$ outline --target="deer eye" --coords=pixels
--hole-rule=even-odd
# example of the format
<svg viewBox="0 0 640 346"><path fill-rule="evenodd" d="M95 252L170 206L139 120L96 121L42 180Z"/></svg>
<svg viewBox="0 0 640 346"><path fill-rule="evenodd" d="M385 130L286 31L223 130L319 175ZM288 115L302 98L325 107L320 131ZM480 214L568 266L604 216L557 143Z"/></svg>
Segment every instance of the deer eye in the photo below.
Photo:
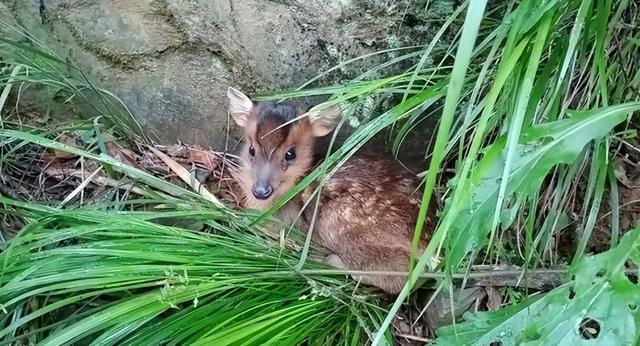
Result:
<svg viewBox="0 0 640 346"><path fill-rule="evenodd" d="M249 155L252 157L256 156L255 155L255 149L251 146L249 149Z"/></svg>
<svg viewBox="0 0 640 346"><path fill-rule="evenodd" d="M296 157L295 149L293 147L286 152L284 157L286 161L290 161L295 159Z"/></svg>

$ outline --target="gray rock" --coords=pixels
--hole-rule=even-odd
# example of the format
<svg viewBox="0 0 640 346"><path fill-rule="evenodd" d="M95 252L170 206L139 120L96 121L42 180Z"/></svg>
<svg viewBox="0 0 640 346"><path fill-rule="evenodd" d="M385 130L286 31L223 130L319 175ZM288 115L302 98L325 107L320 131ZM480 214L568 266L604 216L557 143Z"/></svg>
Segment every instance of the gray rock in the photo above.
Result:
<svg viewBox="0 0 640 346"><path fill-rule="evenodd" d="M155 132L161 142L183 141L222 149L227 143L228 123L225 90L229 84L248 93L293 88L328 68L357 56L390 47L428 42L434 30L410 11L420 11L426 1L396 0L137 0L1 0L0 12L7 13L40 40L63 56L68 56L99 85L115 92L130 108L147 130ZM341 69L322 84L338 82L363 72L389 56L382 56ZM231 128L232 146L239 132ZM409 14L417 23L406 24ZM447 4L451 0L439 0Z"/></svg>
<svg viewBox="0 0 640 346"><path fill-rule="evenodd" d="M46 10L55 15L54 20L65 24L74 35L78 41L90 49L100 53L114 56L121 55L140 55L163 51L180 45L182 36L179 30L166 19L166 13L156 0L138 0L134 1L124 0L101 1L71 0L44 0Z"/></svg>

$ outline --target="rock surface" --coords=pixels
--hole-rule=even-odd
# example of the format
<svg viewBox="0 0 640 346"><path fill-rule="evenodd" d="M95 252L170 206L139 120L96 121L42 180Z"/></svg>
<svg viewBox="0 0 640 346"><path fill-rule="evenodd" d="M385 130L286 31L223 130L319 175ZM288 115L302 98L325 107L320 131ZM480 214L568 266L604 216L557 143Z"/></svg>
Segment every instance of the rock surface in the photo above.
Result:
<svg viewBox="0 0 640 346"><path fill-rule="evenodd" d="M223 149L227 141L228 124L225 91L229 84L246 92L271 91L295 87L326 69L349 59L386 48L427 43L433 30L429 26L429 15L422 12L427 1L421 0L101 0L0 0L14 20L61 53L69 56L94 79L120 96L147 129L154 131L160 141L169 142L177 140ZM376 61L344 68L331 82L364 71ZM434 1L444 17L454 9L453 0Z"/></svg>

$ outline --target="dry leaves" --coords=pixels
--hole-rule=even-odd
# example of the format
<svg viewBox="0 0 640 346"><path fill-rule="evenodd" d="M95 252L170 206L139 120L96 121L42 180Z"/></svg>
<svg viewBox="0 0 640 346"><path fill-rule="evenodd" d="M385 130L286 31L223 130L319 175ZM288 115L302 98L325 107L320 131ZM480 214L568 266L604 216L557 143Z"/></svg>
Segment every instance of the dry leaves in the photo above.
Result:
<svg viewBox="0 0 640 346"><path fill-rule="evenodd" d="M200 194L208 200L220 207L225 206L212 194L193 176L181 165L172 159L167 155L156 149L148 145L148 149L150 150L157 156L175 173L176 173L181 180L191 186L193 190Z"/></svg>
<svg viewBox="0 0 640 346"><path fill-rule="evenodd" d="M236 164L231 156L198 147L179 144L168 146L142 146L135 148L129 148L110 138L104 143L109 156L127 165L146 171L159 177L177 183L183 183L216 205L222 207L225 203L233 207L239 206L239 200L236 196L238 190L232 172ZM84 196L85 191L89 191L98 187L118 187L139 195L147 195L146 190L135 186L135 182L124 180L120 181L107 176L101 165L81 158L74 154L59 150L53 150L43 153L38 163L41 170L41 180L52 179L60 183L73 183L64 194L64 199L59 204L60 208L80 196ZM67 145L77 148L82 148L81 141L70 133L64 133L56 139ZM210 182L215 189L216 195L204 183Z"/></svg>

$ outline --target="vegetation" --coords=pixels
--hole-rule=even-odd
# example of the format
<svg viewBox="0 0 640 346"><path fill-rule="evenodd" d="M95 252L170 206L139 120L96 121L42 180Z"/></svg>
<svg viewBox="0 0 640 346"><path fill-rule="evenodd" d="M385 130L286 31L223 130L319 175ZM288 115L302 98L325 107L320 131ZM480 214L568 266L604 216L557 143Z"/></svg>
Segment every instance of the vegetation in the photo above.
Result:
<svg viewBox="0 0 640 346"><path fill-rule="evenodd" d="M27 130L3 121L1 131L3 171L14 168L17 156L40 148L67 151L101 164L114 179L133 179L146 192L143 199L123 199L115 192L110 199L60 208L3 196L7 216L26 222L15 238L5 241L1 255L0 302L5 313L0 320L1 344L28 340L51 344L82 340L93 344L147 344L159 341L202 344L297 344L306 341L319 344L390 344L390 324L416 282L433 253L441 256L436 289L453 292L460 276L465 283L476 264L517 264L523 282L540 268L566 268L565 283L549 292L537 292L499 310L465 315L461 321L438 330L437 344L581 344L595 338L606 344L636 344L640 340L637 273L640 256L640 229L623 225L615 159L638 144L633 114L640 109L639 10L636 3L624 0L507 1L488 5L486 0L464 1L426 46L371 69L375 73L392 64L407 64L406 73L371 80L366 73L347 85L308 88L324 74L297 89L259 98L286 98L307 95L328 95L330 102L354 107L370 96L390 98L395 104L361 125L343 144L276 206L274 210L314 180L323 180L374 136L388 130L393 136L392 147L397 153L416 126L436 112L441 114L433 145L423 144L430 163L425 171L423 203L415 235L421 234L429 198L438 196L437 181L447 180L439 223L425 254L416 258L408 285L388 309L376 294L315 263L309 241L292 240L301 247L283 248L278 237L271 237L257 228L273 211L258 216L211 205L210 199L109 157L98 121L74 125L73 131L92 131L83 150L54 141L57 131ZM34 83L75 95L105 95L85 80L68 77L65 60L46 53L33 38L30 46L6 39L0 50L4 68L0 81L5 87L0 106L17 80ZM590 256L588 244L603 219L610 230L608 251ZM561 255L555 247L563 231L577 235L569 257ZM177 217L201 222L203 226L195 232L158 221ZM433 51L442 35L459 28L448 51ZM144 141L133 125L113 128L118 134ZM100 112L102 121L120 124L110 114L114 102ZM425 66L437 56L437 66ZM455 170L449 177L444 168Z"/></svg>

